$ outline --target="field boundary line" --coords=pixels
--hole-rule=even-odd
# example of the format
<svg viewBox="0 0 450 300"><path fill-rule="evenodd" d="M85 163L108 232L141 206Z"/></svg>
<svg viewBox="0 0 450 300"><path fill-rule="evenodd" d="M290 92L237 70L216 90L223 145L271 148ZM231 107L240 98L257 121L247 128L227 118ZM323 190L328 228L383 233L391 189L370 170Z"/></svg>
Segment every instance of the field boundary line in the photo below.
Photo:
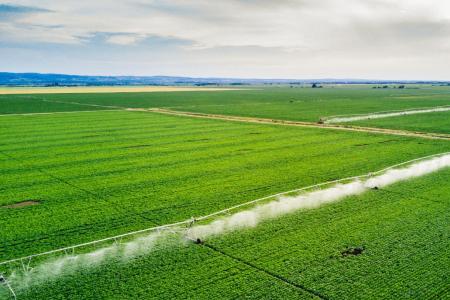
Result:
<svg viewBox="0 0 450 300"><path fill-rule="evenodd" d="M450 140L450 135L448 134L431 133L411 131L392 129L388 129L372 127L353 126L349 125L329 124L325 124L301 121L297 121L274 119L251 117L244 117L231 115L209 114L194 112L179 111L161 108L141 109L138 108L134 109L125 109L128 111L144 111L170 115L208 119L215 119L220 120L241 122L263 124L292 126L327 129L350 131L392 135L431 139Z"/></svg>
<svg viewBox="0 0 450 300"><path fill-rule="evenodd" d="M49 100L45 98L41 98L40 101L52 103L68 104L72 104L82 106L98 107L107 108L119 109L120 110L126 109L126 107L117 106L109 105L103 105L95 104L83 103L68 101Z"/></svg>
<svg viewBox="0 0 450 300"><path fill-rule="evenodd" d="M143 229L101 239L79 244L56 249L40 253L4 261L0 262L0 266L16 262L30 261L33 258L40 257L56 253L67 253L68 249L72 251L78 248L95 245L103 242L116 241L126 237L143 233L179 227L183 225L191 225L195 222L209 219L216 216L221 215L236 209L270 199L292 193L304 191L332 184L358 179L370 177L374 175L380 174L392 169L430 158L442 156L450 154L450 152L443 152L413 159L392 165L377 171L361 175L353 176L330 181L295 189L270 195L239 204L210 214L182 221Z"/></svg>
<svg viewBox="0 0 450 300"><path fill-rule="evenodd" d="M200 245L205 247L220 254L233 260L236 262L243 264L253 269L263 273L267 276L269 276L276 280L280 281L285 284L294 288L301 290L319 298L320 299L327 300L328 298L320 293L312 289L308 288L302 284L297 283L275 272L268 270L253 263L245 260L241 258L228 253L210 244L206 243L203 243L198 245Z"/></svg>

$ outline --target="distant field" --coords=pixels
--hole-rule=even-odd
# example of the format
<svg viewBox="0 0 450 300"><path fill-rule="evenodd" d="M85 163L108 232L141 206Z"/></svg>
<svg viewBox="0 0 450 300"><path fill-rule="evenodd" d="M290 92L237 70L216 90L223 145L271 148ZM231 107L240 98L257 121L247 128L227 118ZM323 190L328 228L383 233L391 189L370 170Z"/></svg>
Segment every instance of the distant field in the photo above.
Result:
<svg viewBox="0 0 450 300"><path fill-rule="evenodd" d="M314 122L325 116L367 113L449 105L450 87L415 86L405 89L373 89L369 86L336 86L319 89L276 87L252 90L103 93L0 95L0 262L10 259L204 215L255 199L301 187L376 171L388 166L428 155L450 151L450 141L349 131L249 123L175 116L146 111L128 111L124 108L168 108L172 110ZM127 262L115 261L90 270L85 269L21 291L17 299L281 299L442 299L449 298L449 219L450 170L446 169L433 174L376 190L316 209L300 212L261 223L257 227L207 239L204 245L190 243L164 244L154 252ZM450 112L422 114L354 122L347 124L450 134ZM362 255L342 255L348 247L363 247ZM9 299L7 290L0 284L0 299ZM12 272L0 266L0 272Z"/></svg>
<svg viewBox="0 0 450 300"><path fill-rule="evenodd" d="M124 93L147 92L160 92L191 91L214 91L229 90L233 88L205 87L177 86L98 86L90 87L80 86L78 87L0 87L0 95L9 94L53 94L76 93L118 93L116 92Z"/></svg>
<svg viewBox="0 0 450 300"><path fill-rule="evenodd" d="M386 90L360 89L326 88L324 89L284 89L267 91L266 97L272 97L264 101L256 100L245 101L251 96L239 98L242 101L224 101L222 105L216 104L178 105L171 107L175 109L207 113L213 113L270 118L288 120L309 121L316 122L323 117L338 115L371 113L380 111L403 110L421 107L432 107L450 104L450 90L436 90L434 94L427 90ZM423 95L417 98L406 97L410 93Z"/></svg>
<svg viewBox="0 0 450 300"><path fill-rule="evenodd" d="M92 272L85 272L27 290L20 299L75 299L106 298L121 299L130 298L163 299L312 299L347 299L444 299L449 296L448 285L448 272L450 239L448 239L449 202L446 197L450 192L448 181L450 174L449 170L349 199L311 211L301 212L273 221L267 222L258 227L208 240L206 245L183 244L155 251L149 256L138 258L127 264L112 262ZM362 255L344 257L341 253L349 247L364 247Z"/></svg>
<svg viewBox="0 0 450 300"><path fill-rule="evenodd" d="M366 86L346 87L338 86L319 89L303 88L264 88L253 90L202 91L192 92L181 91L177 92L131 93L46 94L38 95L0 95L0 114L54 111L109 109L116 107L149 108L169 108L174 110L207 113L269 118L287 120L317 122L320 118L338 115L363 114L386 111L394 111L450 105L450 87L431 87L422 86L403 89L374 89ZM433 131L428 124L418 122L415 130L424 131ZM409 116L410 120L420 119L436 113ZM442 125L439 132L448 133L447 123ZM401 124L393 122L392 128L402 128ZM389 118L384 120L389 124Z"/></svg>

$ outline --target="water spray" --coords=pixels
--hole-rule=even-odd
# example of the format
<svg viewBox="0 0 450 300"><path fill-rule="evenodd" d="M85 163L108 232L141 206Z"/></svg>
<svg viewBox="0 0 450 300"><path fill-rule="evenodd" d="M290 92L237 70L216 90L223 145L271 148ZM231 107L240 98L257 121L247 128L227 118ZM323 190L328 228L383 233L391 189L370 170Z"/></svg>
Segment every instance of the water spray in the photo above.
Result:
<svg viewBox="0 0 450 300"><path fill-rule="evenodd" d="M350 115L336 116L325 118L320 119L319 123L331 124L332 123L341 123L357 121L392 117L408 115L428 113L437 112L443 112L450 111L450 106L440 106L442 107L427 108L419 109L415 109L400 111L381 112L373 113L365 115Z"/></svg>
<svg viewBox="0 0 450 300"><path fill-rule="evenodd" d="M450 154L419 162L403 168L395 169L390 169L386 171L373 173L364 180L361 177L347 183L339 183L325 189L321 189L294 196L281 196L277 199L268 203L262 204L250 209L238 212L227 217L222 218L205 225L200 225L194 226L187 230L187 235L192 239L203 239L207 237L241 229L254 227L263 221L301 210L312 209L317 208L325 204L338 201L349 196L359 195L371 189L375 189L383 188L392 184L428 174L450 166Z"/></svg>
<svg viewBox="0 0 450 300"><path fill-rule="evenodd" d="M22 271L12 271L7 280L5 275L1 277L3 285L7 287L15 298L16 294L12 288L19 292L24 289L83 269L93 268L113 260L126 262L134 258L146 255L160 248L166 248L170 246L170 241L180 244L184 241L203 244L205 238L247 228L252 228L265 221L302 210L317 208L325 204L335 202L347 197L361 194L371 189L383 188L392 184L428 174L450 166L450 152L433 155L394 165L377 172L332 181L268 196L237 205L205 216L194 218L181 222L145 229L116 236L69 247L54 250L26 257L11 260L0 263L0 267L17 264L22 265ZM89 252L85 249L109 242L108 246ZM32 259L41 260L34 268L29 267ZM208 224L198 224L213 218L217 219ZM44 258L59 254L65 254L51 259ZM231 214L225 217L215 218L225 214ZM255 204L252 208L242 209ZM75 250L82 252L75 255Z"/></svg>

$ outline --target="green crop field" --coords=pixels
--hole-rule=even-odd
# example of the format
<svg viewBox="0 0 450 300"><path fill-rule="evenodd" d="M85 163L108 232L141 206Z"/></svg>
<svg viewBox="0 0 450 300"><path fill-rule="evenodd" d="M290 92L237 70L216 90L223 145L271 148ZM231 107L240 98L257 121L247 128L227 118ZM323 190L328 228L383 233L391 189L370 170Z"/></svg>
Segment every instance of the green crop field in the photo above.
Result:
<svg viewBox="0 0 450 300"><path fill-rule="evenodd" d="M12 114L35 113L45 113L52 112L90 110L105 109L100 107L86 106L76 104L66 103L51 103L40 100L42 99L37 100L37 99L30 95L22 95L18 96L12 95L0 95L0 114Z"/></svg>
<svg viewBox="0 0 450 300"><path fill-rule="evenodd" d="M9 95L0 95L0 114L55 111L68 111L110 109L116 107L143 108L169 108L175 110L206 113L268 118L286 120L317 122L320 118L338 115L363 114L386 111L393 111L423 108L429 108L450 105L450 87L440 87L416 85L408 86L404 89L393 88L383 89L374 89L370 86L363 85L354 87L342 86L329 86L317 89L296 87L291 88L287 87L270 88L264 87L230 91L162 92L138 93L49 94ZM441 118L436 117L438 124L431 126L426 117L435 113L408 116L404 122L402 117L397 117L398 121L380 120L375 123L369 122L360 124L397 129L413 129L419 131L433 132L434 127L441 133L450 133L445 118L445 113Z"/></svg>
<svg viewBox="0 0 450 300"><path fill-rule="evenodd" d="M448 297L448 273L450 240L448 224L450 216L448 199L450 171L447 171L390 187L381 191L371 191L363 196L349 198L344 201L314 210L295 214L263 224L256 228L208 240L205 245L179 244L167 249L159 249L147 257L142 257L127 264L116 262L101 266L94 272L83 272L79 276L69 277L28 290L22 299L54 298L65 299L111 298L115 299L136 298L183 299L238 298L263 299L308 299L312 298L341 299L397 299L401 298L432 299ZM359 256L342 256L342 251L353 246L362 246L366 250Z"/></svg>
<svg viewBox="0 0 450 300"><path fill-rule="evenodd" d="M41 204L23 209L1 209L0 226L6 231L1 237L1 259L34 253L155 225L169 223L209 213L255 198L321 182L362 174L417 157L450 150L450 144L444 141L420 141L410 138L324 130L245 124L211 120L196 120L144 112L119 112L109 112L3 117L0 121L2 130L0 151L2 163L3 192L0 197L0 205L4 206L27 200L37 200ZM379 156L381 150L385 155Z"/></svg>
<svg viewBox="0 0 450 300"><path fill-rule="evenodd" d="M444 140L319 128L308 128L173 116L147 111L127 111L122 108L168 108L181 111L314 122L325 116L368 113L450 105L450 87L412 86L405 89L373 89L369 86L335 86L320 89L277 87L226 91L20 95L0 95L0 262L20 257L209 214L265 196L351 176L361 175L416 158L450 151L450 141ZM255 227L209 238L201 245L175 239L162 243L152 252L125 262L118 259L105 262L95 268L82 269L23 289L17 287L18 299L310 299L449 298L450 196L449 169L348 198L316 209L298 212L262 223ZM347 124L448 134L450 130L450 111L353 122ZM359 255L343 255L349 247L360 247L365 250ZM10 299L9 291L0 285L0 299ZM14 270L0 267L7 274Z"/></svg>
<svg viewBox="0 0 450 300"><path fill-rule="evenodd" d="M35 112L57 109L64 110L82 110L84 105L73 105L76 107L60 106L61 102L75 102L81 104L93 104L97 105L146 108L155 107L162 107L200 112L251 116L308 121L316 121L321 117L336 115L372 113L373 112L450 105L450 87L422 87L402 89L375 89L365 86L348 88L331 86L322 89L300 88L256 88L232 91L164 92L140 93L98 93L86 94L0 95L1 113L12 113ZM93 109L88 106L83 109Z"/></svg>

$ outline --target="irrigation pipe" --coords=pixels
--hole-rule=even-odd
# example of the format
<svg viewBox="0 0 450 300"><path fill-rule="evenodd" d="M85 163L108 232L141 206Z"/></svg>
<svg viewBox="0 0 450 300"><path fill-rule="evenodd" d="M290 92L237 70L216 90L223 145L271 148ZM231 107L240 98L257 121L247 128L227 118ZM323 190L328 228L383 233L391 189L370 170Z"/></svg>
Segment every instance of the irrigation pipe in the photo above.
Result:
<svg viewBox="0 0 450 300"><path fill-rule="evenodd" d="M17 296L14 290L11 286L6 278L6 277L3 276L3 274L0 274L0 282L4 284L7 288L11 294L13 298L13 299L17 299Z"/></svg>
<svg viewBox="0 0 450 300"><path fill-rule="evenodd" d="M337 115L321 117L320 119L327 123L342 123L360 120L375 118L385 118L390 117L407 115L428 113L435 112L444 112L450 110L450 106L446 105L445 106L427 107L406 109L404 110L398 110L384 111L374 112L366 114L353 114Z"/></svg>
<svg viewBox="0 0 450 300"><path fill-rule="evenodd" d="M68 250L72 251L78 248L95 245L104 242L121 240L122 238L143 233L171 228L183 225L191 225L193 222L205 220L231 211L239 208L260 202L272 198L281 196L292 193L299 192L331 184L368 177L382 173L395 168L426 159L450 154L450 152L443 152L445 153L434 154L410 160L387 167L381 170L362 175L354 176L325 182L301 188L291 190L267 196L250 201L224 209L210 214L187 220L164 225L148 228L106 238L84 243L66 247L31 255L0 262L0 266L16 262L29 261L34 258L62 252L67 253Z"/></svg>
<svg viewBox="0 0 450 300"><path fill-rule="evenodd" d="M404 112L420 110L425 110L439 108L450 108L450 105L442 105L444 106L428 107L422 107L412 108L400 110L391 110L383 111L373 112L366 114L345 114L326 116L322 118L325 118L326 119L338 117L363 116L374 114L383 114L387 113Z"/></svg>

